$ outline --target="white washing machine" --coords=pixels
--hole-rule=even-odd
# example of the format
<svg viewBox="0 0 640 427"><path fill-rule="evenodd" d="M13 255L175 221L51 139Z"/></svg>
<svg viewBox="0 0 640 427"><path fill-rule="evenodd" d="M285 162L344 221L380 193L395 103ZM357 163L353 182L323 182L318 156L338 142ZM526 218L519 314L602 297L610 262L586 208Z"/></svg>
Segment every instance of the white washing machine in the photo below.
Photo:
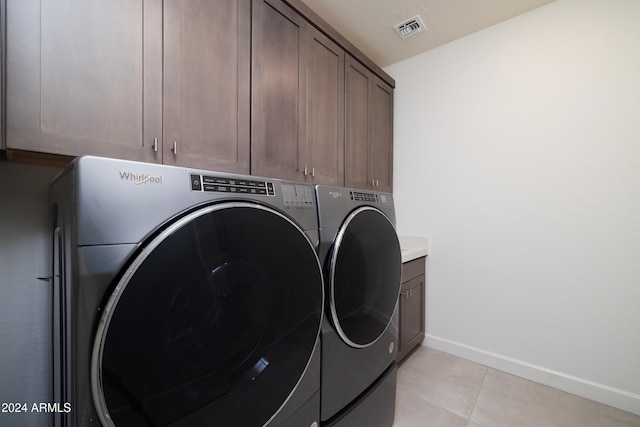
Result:
<svg viewBox="0 0 640 427"><path fill-rule="evenodd" d="M321 269L315 249L319 239L314 188L306 184L248 176L93 157L83 157L76 160L56 178L50 187L54 286L54 320L53 402L67 403L71 411L54 414L56 426L318 426L319 420L320 333L324 295Z"/></svg>

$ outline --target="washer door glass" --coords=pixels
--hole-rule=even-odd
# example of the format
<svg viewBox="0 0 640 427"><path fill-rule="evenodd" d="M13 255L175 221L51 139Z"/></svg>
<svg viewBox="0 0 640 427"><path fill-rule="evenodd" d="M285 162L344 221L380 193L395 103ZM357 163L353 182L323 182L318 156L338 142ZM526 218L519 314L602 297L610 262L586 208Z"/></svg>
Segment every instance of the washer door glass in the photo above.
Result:
<svg viewBox="0 0 640 427"><path fill-rule="evenodd" d="M286 217L271 209L248 203L226 203L203 208L179 220L157 235L137 256L117 284L106 306L97 331L92 360L92 384L94 401L103 424L121 426L161 426L169 424L196 426L262 426L270 420L287 400L306 370L319 335L323 301L322 274L314 248L301 230Z"/></svg>
<svg viewBox="0 0 640 427"><path fill-rule="evenodd" d="M397 233L388 218L378 210L370 207L361 207L349 215L338 232L330 260L331 294L330 304L332 321L338 333L347 344L357 348L367 347L375 342L382 334L392 319L399 293L401 278L401 254Z"/></svg>

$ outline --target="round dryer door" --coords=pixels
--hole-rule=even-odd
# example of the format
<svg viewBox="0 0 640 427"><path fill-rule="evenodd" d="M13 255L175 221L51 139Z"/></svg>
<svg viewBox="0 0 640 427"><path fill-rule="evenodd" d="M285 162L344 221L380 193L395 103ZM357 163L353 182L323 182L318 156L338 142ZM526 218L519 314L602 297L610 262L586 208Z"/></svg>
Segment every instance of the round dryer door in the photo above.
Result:
<svg viewBox="0 0 640 427"><path fill-rule="evenodd" d="M288 399L307 369L319 335L323 302L322 274L314 248L301 230L286 217L274 210L254 204L229 202L200 209L176 221L153 238L132 261L112 292L98 326L92 357L92 387L94 401L102 424L120 426L159 426L163 425L208 426L261 426L269 422Z"/></svg>
<svg viewBox="0 0 640 427"><path fill-rule="evenodd" d="M332 321L340 337L352 347L361 348L371 345L381 336L391 321L398 299L401 280L401 254L397 233L388 218L379 210L369 207L362 207L349 214L338 232L330 260L330 304Z"/></svg>

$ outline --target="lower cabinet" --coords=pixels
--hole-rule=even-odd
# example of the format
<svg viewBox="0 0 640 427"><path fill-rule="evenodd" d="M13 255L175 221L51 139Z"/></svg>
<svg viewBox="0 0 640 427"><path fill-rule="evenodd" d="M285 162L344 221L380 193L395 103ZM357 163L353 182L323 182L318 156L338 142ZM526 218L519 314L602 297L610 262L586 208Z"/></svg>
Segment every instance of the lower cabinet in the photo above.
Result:
<svg viewBox="0 0 640 427"><path fill-rule="evenodd" d="M399 362L406 357L409 352L422 342L425 336L425 256L403 264L401 289L399 299L399 347L396 360Z"/></svg>

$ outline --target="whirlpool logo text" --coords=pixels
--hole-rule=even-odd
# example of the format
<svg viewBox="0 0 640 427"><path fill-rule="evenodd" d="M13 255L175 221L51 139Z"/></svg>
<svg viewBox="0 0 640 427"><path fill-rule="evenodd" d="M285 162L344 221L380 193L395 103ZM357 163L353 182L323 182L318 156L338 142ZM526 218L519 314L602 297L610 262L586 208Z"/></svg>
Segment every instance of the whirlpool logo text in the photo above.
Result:
<svg viewBox="0 0 640 427"><path fill-rule="evenodd" d="M158 184L162 184L162 176L154 176L148 173L144 173L140 174L138 173L124 172L120 172L121 179L126 181L130 181L137 185L145 184L149 183Z"/></svg>

